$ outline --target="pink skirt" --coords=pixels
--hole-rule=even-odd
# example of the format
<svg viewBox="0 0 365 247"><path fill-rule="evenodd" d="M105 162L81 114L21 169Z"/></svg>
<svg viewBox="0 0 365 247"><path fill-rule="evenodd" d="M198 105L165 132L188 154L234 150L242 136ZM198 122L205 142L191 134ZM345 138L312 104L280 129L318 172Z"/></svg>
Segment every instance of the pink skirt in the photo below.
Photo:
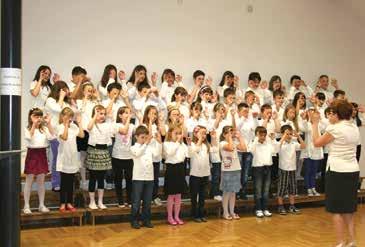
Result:
<svg viewBox="0 0 365 247"><path fill-rule="evenodd" d="M24 173L27 174L39 175L40 174L46 174L49 172L48 167L48 162L46 152L46 148L28 148L26 157L25 162L25 166Z"/></svg>

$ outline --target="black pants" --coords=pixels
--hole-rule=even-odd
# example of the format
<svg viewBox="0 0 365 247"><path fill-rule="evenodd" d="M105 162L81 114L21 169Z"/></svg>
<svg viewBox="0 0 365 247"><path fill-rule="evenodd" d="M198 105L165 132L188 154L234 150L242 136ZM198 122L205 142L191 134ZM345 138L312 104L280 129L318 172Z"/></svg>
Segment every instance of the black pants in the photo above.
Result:
<svg viewBox="0 0 365 247"><path fill-rule="evenodd" d="M99 189L104 189L104 179L106 171L107 170L89 170L89 192L95 192L96 182L97 180L98 188Z"/></svg>
<svg viewBox="0 0 365 247"><path fill-rule="evenodd" d="M192 217L197 218L203 218L204 216L204 206L206 194L206 189L209 181L209 177L208 176L204 177L200 177L190 176L189 185L190 189L191 201L191 211ZM199 199L196 198L199 197Z"/></svg>
<svg viewBox="0 0 365 247"><path fill-rule="evenodd" d="M60 194L60 203L63 204L69 203L72 204L73 202L73 198L74 182L74 178L75 174L70 174L61 172L60 175L61 175Z"/></svg>
<svg viewBox="0 0 365 247"><path fill-rule="evenodd" d="M124 177L126 181L127 203L131 205L132 185L133 160L131 159L126 159L124 160L120 159L112 158L112 166L114 173L114 179L116 192L119 204L123 204L122 182Z"/></svg>
<svg viewBox="0 0 365 247"><path fill-rule="evenodd" d="M159 182L160 166L160 162L153 162L154 170L154 178L153 195L153 199L156 199L158 196Z"/></svg>
<svg viewBox="0 0 365 247"><path fill-rule="evenodd" d="M325 185L326 169L328 157L328 153L324 153L324 157L321 161L320 172L321 172L320 187L320 191L321 193L325 193Z"/></svg>

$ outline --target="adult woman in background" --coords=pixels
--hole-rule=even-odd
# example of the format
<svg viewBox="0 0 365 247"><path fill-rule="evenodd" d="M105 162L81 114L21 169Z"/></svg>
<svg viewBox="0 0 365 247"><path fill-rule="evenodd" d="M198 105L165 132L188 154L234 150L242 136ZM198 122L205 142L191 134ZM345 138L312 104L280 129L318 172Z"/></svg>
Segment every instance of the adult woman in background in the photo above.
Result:
<svg viewBox="0 0 365 247"><path fill-rule="evenodd" d="M333 221L338 242L336 246L341 247L346 246L351 247L356 246L355 241L355 229L353 215L357 208L357 190L359 175L359 166L356 157L356 148L359 142L360 137L358 128L353 122L351 118L353 109L352 104L344 100L336 100L331 105L335 111L331 113L338 119L337 123L329 125L323 135L319 133L318 128L320 117L319 111L311 114L313 129L313 142L315 147L321 147L328 144L329 149L329 153L326 171L326 210L333 214ZM345 246L345 237L346 227L349 235L349 244Z"/></svg>

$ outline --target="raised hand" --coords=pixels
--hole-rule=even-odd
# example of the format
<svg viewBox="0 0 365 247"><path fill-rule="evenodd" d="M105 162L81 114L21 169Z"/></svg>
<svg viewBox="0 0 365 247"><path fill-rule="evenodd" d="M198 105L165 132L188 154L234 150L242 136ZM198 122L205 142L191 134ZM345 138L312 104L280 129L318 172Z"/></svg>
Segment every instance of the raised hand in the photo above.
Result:
<svg viewBox="0 0 365 247"><path fill-rule="evenodd" d="M260 88L265 90L266 89L268 88L268 82L265 80L263 80L260 84Z"/></svg>
<svg viewBox="0 0 365 247"><path fill-rule="evenodd" d="M153 86L156 86L158 76L156 72L153 72L151 76L151 81Z"/></svg>
<svg viewBox="0 0 365 247"><path fill-rule="evenodd" d="M213 80L211 76L208 76L205 81L205 84L209 86L211 86L213 82Z"/></svg>
<svg viewBox="0 0 365 247"><path fill-rule="evenodd" d="M61 89L60 92L59 97L61 98L59 99L63 99L62 100L66 97L67 93L65 90Z"/></svg>
<svg viewBox="0 0 365 247"><path fill-rule="evenodd" d="M176 74L176 82L180 83L181 81L182 83L182 76L178 74L177 76Z"/></svg>
<svg viewBox="0 0 365 247"><path fill-rule="evenodd" d="M58 73L54 73L53 78L52 76L52 80L54 83L60 80L60 75Z"/></svg>
<svg viewBox="0 0 365 247"><path fill-rule="evenodd" d="M48 126L51 122L51 117L48 112L43 118L44 121Z"/></svg>
<svg viewBox="0 0 365 247"><path fill-rule="evenodd" d="M332 86L336 89L338 89L339 88L337 79L333 78L332 78L330 83L331 83Z"/></svg>
<svg viewBox="0 0 365 247"><path fill-rule="evenodd" d="M121 69L118 73L118 78L119 76L120 81L124 81L126 78L126 73L122 70Z"/></svg>

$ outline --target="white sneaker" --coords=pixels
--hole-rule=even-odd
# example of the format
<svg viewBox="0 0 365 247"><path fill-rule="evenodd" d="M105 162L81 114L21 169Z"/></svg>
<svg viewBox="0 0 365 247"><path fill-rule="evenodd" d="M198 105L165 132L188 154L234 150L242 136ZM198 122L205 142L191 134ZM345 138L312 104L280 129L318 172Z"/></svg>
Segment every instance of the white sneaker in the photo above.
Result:
<svg viewBox="0 0 365 247"><path fill-rule="evenodd" d="M157 198L154 199L154 201L155 205L160 206L162 205L161 199L157 197Z"/></svg>
<svg viewBox="0 0 365 247"><path fill-rule="evenodd" d="M264 214L262 210L257 210L255 214L256 214L256 217L261 218L265 217L264 216Z"/></svg>
<svg viewBox="0 0 365 247"><path fill-rule="evenodd" d="M314 195L312 189L308 189L307 192L309 197L315 196Z"/></svg>
<svg viewBox="0 0 365 247"><path fill-rule="evenodd" d="M107 209L107 208L104 204L100 203L98 203L98 208L101 209Z"/></svg>
<svg viewBox="0 0 365 247"><path fill-rule="evenodd" d="M29 207L27 207L23 209L23 213L25 214L29 214L27 215L32 214L32 212Z"/></svg>
<svg viewBox="0 0 365 247"><path fill-rule="evenodd" d="M264 210L263 214L264 214L265 217L271 217L272 216L272 212L271 214L268 210Z"/></svg>
<svg viewBox="0 0 365 247"><path fill-rule="evenodd" d="M45 206L40 206L38 210L39 210L39 212L43 213L47 213L51 211Z"/></svg>
<svg viewBox="0 0 365 247"><path fill-rule="evenodd" d="M317 192L315 188L312 188L312 192L314 196L320 196L320 193Z"/></svg>
<svg viewBox="0 0 365 247"><path fill-rule="evenodd" d="M105 188L105 190L112 190L112 184L108 183L106 183Z"/></svg>
<svg viewBox="0 0 365 247"><path fill-rule="evenodd" d="M97 204L96 206L95 202L91 203L90 202L89 207L90 209L94 210L98 209Z"/></svg>
<svg viewBox="0 0 365 247"><path fill-rule="evenodd" d="M221 201L222 201L222 196L218 195L219 196L214 196L214 200Z"/></svg>
<svg viewBox="0 0 365 247"><path fill-rule="evenodd" d="M121 208L125 208L125 205L123 204L118 204L118 207Z"/></svg>

